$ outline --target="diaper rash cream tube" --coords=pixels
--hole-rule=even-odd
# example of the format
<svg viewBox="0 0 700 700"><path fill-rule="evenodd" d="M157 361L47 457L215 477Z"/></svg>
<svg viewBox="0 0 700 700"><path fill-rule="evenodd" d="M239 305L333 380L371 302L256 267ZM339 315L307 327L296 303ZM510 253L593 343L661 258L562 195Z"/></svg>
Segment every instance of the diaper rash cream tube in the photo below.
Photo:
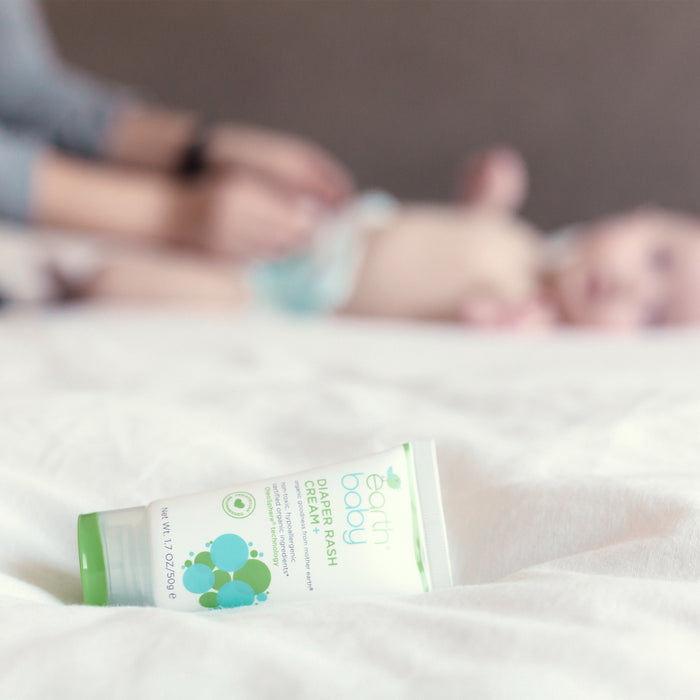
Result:
<svg viewBox="0 0 700 700"><path fill-rule="evenodd" d="M452 586L452 582L434 442L421 440L353 461L212 492L162 499L147 506L79 515L78 540L84 602L96 605L154 605L182 610L220 609L317 598L381 594L409 594Z"/></svg>

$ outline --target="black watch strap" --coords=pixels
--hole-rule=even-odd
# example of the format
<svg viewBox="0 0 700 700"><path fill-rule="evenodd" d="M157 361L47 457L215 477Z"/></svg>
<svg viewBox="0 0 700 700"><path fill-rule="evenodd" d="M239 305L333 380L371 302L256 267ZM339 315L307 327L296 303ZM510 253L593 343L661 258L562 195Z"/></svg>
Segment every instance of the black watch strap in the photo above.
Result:
<svg viewBox="0 0 700 700"><path fill-rule="evenodd" d="M207 153L208 135L206 131L198 128L185 147L180 158L176 171L179 176L185 179L193 179L203 174L207 169L207 161L206 157Z"/></svg>

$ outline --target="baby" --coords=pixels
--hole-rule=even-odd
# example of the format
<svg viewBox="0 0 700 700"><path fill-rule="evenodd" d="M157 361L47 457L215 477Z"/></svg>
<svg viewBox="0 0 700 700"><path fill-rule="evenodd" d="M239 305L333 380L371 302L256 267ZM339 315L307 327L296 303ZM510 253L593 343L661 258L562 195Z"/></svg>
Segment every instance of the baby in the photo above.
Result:
<svg viewBox="0 0 700 700"><path fill-rule="evenodd" d="M527 171L520 155L508 149L493 149L469 161L457 189L463 206L398 206L366 239L366 251L351 292L340 308L344 312L398 317L447 320L488 327L529 328L563 324L594 327L618 331L631 331L650 326L700 322L700 220L681 214L647 208L576 226L546 237L513 215L527 194Z"/></svg>
<svg viewBox="0 0 700 700"><path fill-rule="evenodd" d="M491 328L539 328L558 324L581 325L623 331L664 324L683 324L700 321L700 221L689 216L648 208L577 226L547 237L514 215L527 193L527 172L519 155L507 149L493 149L469 161L458 186L460 202L450 205L399 204L386 194L365 193L339 212L327 214L307 249L280 261L255 264L248 269L232 270L230 264L182 254L148 253L119 247L90 255L78 250L70 262L64 237L33 243L33 268L51 272L49 284L42 282L48 296L239 305L253 300L304 313L330 312L411 319L450 321Z"/></svg>

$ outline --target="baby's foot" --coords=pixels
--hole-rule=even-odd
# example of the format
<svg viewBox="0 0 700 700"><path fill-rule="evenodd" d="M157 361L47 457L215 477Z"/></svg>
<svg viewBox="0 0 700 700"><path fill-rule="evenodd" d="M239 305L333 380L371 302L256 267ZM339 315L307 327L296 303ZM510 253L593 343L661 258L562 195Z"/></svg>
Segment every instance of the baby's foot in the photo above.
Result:
<svg viewBox="0 0 700 700"><path fill-rule="evenodd" d="M506 147L495 147L476 154L468 158L461 167L457 182L457 197L460 202L486 207L498 210L515 212L521 207L525 200L528 190L528 173L526 164L522 156L516 150Z"/></svg>

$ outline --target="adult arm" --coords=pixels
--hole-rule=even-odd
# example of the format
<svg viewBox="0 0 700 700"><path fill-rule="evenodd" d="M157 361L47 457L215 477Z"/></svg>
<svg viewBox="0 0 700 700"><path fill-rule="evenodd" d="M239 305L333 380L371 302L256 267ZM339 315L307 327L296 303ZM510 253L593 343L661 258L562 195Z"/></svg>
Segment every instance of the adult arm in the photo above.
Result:
<svg viewBox="0 0 700 700"><path fill-rule="evenodd" d="M37 6L30 0L0 0L0 119L7 125L36 133L62 150L90 158L101 158L121 164L175 170L196 133L197 121L193 114L140 102L126 92L96 81L65 65L58 56ZM293 190L311 195L331 204L344 199L352 190L352 181L345 168L334 158L319 147L303 139L264 129L223 124L212 129L204 156L206 164L215 167L249 169Z"/></svg>
<svg viewBox="0 0 700 700"><path fill-rule="evenodd" d="M47 148L36 160L29 216L37 223L60 228L79 229L111 235L123 241L184 247L208 255L244 261L253 258L272 258L283 255L304 244L314 227L316 212L284 190L277 190L249 175L224 173L187 184L157 172L125 170L71 158Z"/></svg>

